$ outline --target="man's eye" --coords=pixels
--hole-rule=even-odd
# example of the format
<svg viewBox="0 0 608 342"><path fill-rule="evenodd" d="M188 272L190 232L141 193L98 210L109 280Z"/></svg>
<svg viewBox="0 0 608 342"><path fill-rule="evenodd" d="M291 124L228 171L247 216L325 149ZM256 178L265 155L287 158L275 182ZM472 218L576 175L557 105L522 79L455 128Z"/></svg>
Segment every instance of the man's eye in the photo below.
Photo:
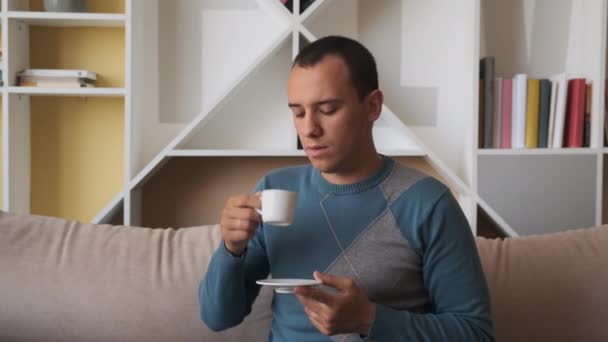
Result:
<svg viewBox="0 0 608 342"><path fill-rule="evenodd" d="M327 115L335 113L337 110L337 108L332 106L333 107L321 107L319 110L322 114L326 114Z"/></svg>
<svg viewBox="0 0 608 342"><path fill-rule="evenodd" d="M300 118L304 117L305 113L306 112L295 112L294 114L296 118Z"/></svg>

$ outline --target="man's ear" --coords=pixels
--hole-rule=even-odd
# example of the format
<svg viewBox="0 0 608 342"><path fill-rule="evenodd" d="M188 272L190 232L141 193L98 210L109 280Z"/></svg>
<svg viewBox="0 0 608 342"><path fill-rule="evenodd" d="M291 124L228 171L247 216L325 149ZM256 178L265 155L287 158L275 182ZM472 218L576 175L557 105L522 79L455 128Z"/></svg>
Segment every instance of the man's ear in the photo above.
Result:
<svg viewBox="0 0 608 342"><path fill-rule="evenodd" d="M383 94L378 88L370 93L367 97L368 115L368 120L371 122L375 122L379 117L382 111L383 99Z"/></svg>

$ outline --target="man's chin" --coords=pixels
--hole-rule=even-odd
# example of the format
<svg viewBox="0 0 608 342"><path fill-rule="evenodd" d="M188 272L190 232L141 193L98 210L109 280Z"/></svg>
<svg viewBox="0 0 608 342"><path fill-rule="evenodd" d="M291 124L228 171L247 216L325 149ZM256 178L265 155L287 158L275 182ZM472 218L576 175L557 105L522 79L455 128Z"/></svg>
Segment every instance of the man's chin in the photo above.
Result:
<svg viewBox="0 0 608 342"><path fill-rule="evenodd" d="M308 158L313 167L322 173L328 173L330 174L336 172L337 168L335 164L335 163L326 159L320 159L310 158L311 157Z"/></svg>

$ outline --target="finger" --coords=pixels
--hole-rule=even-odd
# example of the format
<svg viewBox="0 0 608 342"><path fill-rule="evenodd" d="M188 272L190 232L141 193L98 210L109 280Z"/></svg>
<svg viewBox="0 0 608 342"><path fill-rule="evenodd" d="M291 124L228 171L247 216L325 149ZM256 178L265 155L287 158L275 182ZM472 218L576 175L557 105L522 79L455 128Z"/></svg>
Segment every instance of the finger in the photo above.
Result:
<svg viewBox="0 0 608 342"><path fill-rule="evenodd" d="M231 219L235 219L248 220L257 223L261 222L261 216L258 212L253 209L249 208L239 208L233 207L235 208L230 208L225 211L224 216Z"/></svg>
<svg viewBox="0 0 608 342"><path fill-rule="evenodd" d="M223 240L225 241L232 242L242 242L248 240L252 238L253 234L246 231L230 231L223 236Z"/></svg>
<svg viewBox="0 0 608 342"><path fill-rule="evenodd" d="M295 287L295 293L307 299L311 300L331 306L337 299L335 295L331 294L320 289L315 287Z"/></svg>
<svg viewBox="0 0 608 342"><path fill-rule="evenodd" d="M352 279L344 277L339 277L334 275L322 273L317 271L316 270L313 274L315 279L321 281L324 285L329 286L342 291L345 291L353 287L354 283Z"/></svg>
<svg viewBox="0 0 608 342"><path fill-rule="evenodd" d="M312 298L296 294L297 297L300 302L304 307L304 308L312 311L318 314L327 310L328 310L328 308L327 304L319 302Z"/></svg>
<svg viewBox="0 0 608 342"><path fill-rule="evenodd" d="M244 195L237 195L239 196L232 197L229 201L230 206L240 208L261 208L261 200L258 196Z"/></svg>
<svg viewBox="0 0 608 342"><path fill-rule="evenodd" d="M225 227L227 231L245 231L250 233L254 233L256 230L258 225L255 223L248 220L236 219L228 219L224 220L226 221Z"/></svg>
<svg viewBox="0 0 608 342"><path fill-rule="evenodd" d="M311 322L321 333L328 336L332 333L324 320L317 314L315 312L305 308L305 311Z"/></svg>

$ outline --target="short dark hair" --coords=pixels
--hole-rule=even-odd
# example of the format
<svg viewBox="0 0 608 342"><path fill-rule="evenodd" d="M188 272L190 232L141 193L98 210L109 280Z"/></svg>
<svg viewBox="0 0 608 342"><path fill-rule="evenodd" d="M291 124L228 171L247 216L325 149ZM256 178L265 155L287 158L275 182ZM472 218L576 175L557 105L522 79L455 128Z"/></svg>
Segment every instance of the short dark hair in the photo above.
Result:
<svg viewBox="0 0 608 342"><path fill-rule="evenodd" d="M339 57L345 62L352 82L361 100L371 92L379 88L377 68L375 60L370 51L360 43L352 39L340 36L328 36L317 40L304 47L295 58L292 67L298 66L304 68L316 65L327 55L334 55Z"/></svg>

